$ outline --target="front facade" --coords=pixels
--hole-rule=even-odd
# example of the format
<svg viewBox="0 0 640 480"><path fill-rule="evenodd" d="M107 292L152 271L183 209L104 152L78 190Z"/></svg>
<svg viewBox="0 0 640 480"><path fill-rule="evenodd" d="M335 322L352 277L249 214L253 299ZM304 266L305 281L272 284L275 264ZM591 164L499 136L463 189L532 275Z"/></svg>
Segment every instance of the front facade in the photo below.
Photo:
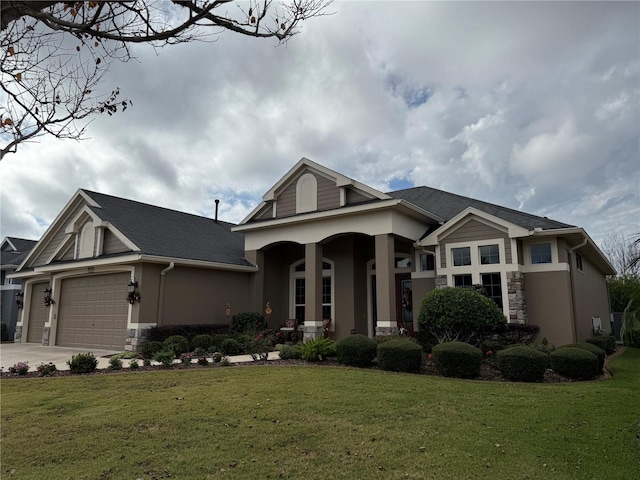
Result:
<svg viewBox="0 0 640 480"><path fill-rule="evenodd" d="M614 270L583 229L426 187L383 193L304 158L265 194L261 203L238 226L82 190L69 202L16 274L25 280L25 307L16 330L16 341L63 345L135 348L151 325L228 322L227 305L235 312L271 309L270 326L280 327L286 319L296 318L307 339L323 332L323 321L330 319L330 335L336 339L356 332L370 336L416 330L420 302L434 288L482 284L510 322L537 324L550 343L558 345L586 338L597 324L608 329L609 307L605 276ZM43 290L51 290L49 306L44 303Z"/></svg>

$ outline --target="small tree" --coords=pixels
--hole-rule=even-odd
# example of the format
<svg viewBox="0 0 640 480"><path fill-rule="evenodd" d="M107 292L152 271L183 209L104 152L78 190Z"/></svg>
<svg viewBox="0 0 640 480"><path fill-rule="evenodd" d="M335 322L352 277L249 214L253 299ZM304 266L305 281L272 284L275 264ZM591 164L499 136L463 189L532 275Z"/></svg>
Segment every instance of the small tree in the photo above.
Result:
<svg viewBox="0 0 640 480"><path fill-rule="evenodd" d="M448 287L434 290L427 295L422 302L418 322L420 329L428 332L440 343L454 341L459 341L477 345L484 339L494 334L503 332L507 326L507 322L502 312L494 302L471 288L459 288Z"/></svg>

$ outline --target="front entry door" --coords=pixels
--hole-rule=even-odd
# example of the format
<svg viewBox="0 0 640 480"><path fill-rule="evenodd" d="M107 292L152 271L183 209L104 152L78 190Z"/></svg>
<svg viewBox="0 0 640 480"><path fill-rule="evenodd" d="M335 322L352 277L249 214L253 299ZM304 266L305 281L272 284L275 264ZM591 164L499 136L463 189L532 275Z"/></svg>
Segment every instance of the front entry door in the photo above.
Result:
<svg viewBox="0 0 640 480"><path fill-rule="evenodd" d="M413 333L414 329L413 316L413 307L412 284L411 276L408 272L401 274L396 274L395 280L396 286L396 312L397 324L399 331L402 327L410 332L408 333Z"/></svg>

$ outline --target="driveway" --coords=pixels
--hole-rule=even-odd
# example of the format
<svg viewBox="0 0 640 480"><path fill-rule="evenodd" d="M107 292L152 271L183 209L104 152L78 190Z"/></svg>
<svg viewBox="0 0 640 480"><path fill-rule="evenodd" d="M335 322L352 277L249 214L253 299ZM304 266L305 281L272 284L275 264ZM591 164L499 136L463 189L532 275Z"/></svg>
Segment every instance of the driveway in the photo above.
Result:
<svg viewBox="0 0 640 480"><path fill-rule="evenodd" d="M9 367L19 362L28 362L30 371L35 371L38 364L53 362L58 370L68 370L69 368L66 362L74 355L81 353L92 352L98 360L98 368L100 369L109 367L109 358L104 356L110 356L122 350L112 350L47 346L26 343L2 343L0 346L0 364L2 371L7 372Z"/></svg>

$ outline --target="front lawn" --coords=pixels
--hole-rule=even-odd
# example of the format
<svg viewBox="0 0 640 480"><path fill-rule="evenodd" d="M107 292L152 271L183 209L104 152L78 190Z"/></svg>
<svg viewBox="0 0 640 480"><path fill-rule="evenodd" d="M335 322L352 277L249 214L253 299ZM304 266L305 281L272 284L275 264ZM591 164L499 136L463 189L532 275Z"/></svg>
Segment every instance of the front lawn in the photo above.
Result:
<svg viewBox="0 0 640 480"><path fill-rule="evenodd" d="M640 479L640 349L629 349L610 364L615 378L604 381L551 384L495 383L334 367L310 366L237 366L225 368L126 373L114 375L2 380L1 390L2 459L0 472L3 479L262 479L267 478L324 479Z"/></svg>

